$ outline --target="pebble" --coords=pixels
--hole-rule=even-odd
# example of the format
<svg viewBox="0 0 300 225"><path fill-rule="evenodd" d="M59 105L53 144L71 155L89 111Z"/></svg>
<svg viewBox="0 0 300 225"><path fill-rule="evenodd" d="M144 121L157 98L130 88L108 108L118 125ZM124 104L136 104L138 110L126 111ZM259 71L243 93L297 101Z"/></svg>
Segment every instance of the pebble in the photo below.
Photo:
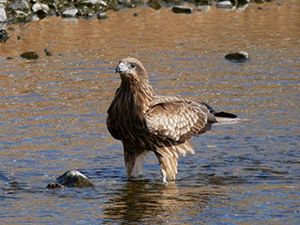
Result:
<svg viewBox="0 0 300 225"><path fill-rule="evenodd" d="M197 11L207 12L211 10L211 6L207 5L202 5L197 7Z"/></svg>
<svg viewBox="0 0 300 225"><path fill-rule="evenodd" d="M218 3L217 2L216 7L219 8L226 9L230 9L232 7L232 3L229 1L223 1Z"/></svg>
<svg viewBox="0 0 300 225"><path fill-rule="evenodd" d="M35 60L39 58L39 55L34 51L28 51L30 52L26 52L20 55L20 57L21 57L27 60Z"/></svg>
<svg viewBox="0 0 300 225"><path fill-rule="evenodd" d="M53 52L47 49L44 49L44 52L46 56L52 56L53 54Z"/></svg>
<svg viewBox="0 0 300 225"><path fill-rule="evenodd" d="M6 22L7 22L7 17L6 12L4 8L0 6L0 21L1 23Z"/></svg>
<svg viewBox="0 0 300 225"><path fill-rule="evenodd" d="M193 12L193 8L181 6L173 6L172 8L172 12L175 13L191 14Z"/></svg>
<svg viewBox="0 0 300 225"><path fill-rule="evenodd" d="M4 43L5 42L10 38L10 35L4 30L0 30L0 42Z"/></svg>
<svg viewBox="0 0 300 225"><path fill-rule="evenodd" d="M63 17L75 17L78 11L79 10L75 8L73 9L69 9L65 10L62 14Z"/></svg>

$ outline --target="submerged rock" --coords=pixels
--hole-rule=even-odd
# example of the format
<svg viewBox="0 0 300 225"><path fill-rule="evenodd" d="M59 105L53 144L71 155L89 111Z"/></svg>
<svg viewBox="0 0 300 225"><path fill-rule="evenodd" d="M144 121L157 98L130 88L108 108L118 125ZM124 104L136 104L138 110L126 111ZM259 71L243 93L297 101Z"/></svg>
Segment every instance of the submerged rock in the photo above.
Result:
<svg viewBox="0 0 300 225"><path fill-rule="evenodd" d="M39 55L34 51L29 51L31 52L26 52L20 55L20 57L21 57L27 60L35 60L39 58Z"/></svg>
<svg viewBox="0 0 300 225"><path fill-rule="evenodd" d="M173 6L172 8L172 12L174 13L178 13L191 14L193 12L193 8L181 6Z"/></svg>
<svg viewBox="0 0 300 225"><path fill-rule="evenodd" d="M79 188L86 187L94 187L95 185L84 175L78 171L72 170L73 171L68 171L56 179L57 183L51 183L46 186L49 188L54 188L73 187L81 187Z"/></svg>
<svg viewBox="0 0 300 225"><path fill-rule="evenodd" d="M226 55L225 54L225 59L232 61L242 62L249 59L249 54L247 52L243 51L241 51L234 53L230 53Z"/></svg>
<svg viewBox="0 0 300 225"><path fill-rule="evenodd" d="M10 35L4 30L0 30L0 42L4 43L5 42L10 38Z"/></svg>

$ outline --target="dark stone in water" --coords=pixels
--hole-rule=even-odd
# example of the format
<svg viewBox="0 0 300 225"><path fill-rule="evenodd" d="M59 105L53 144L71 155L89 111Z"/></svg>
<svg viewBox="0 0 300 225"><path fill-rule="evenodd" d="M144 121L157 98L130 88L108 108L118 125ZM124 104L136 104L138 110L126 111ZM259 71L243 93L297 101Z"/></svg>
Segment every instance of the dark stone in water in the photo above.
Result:
<svg viewBox="0 0 300 225"><path fill-rule="evenodd" d="M10 38L10 35L4 30L0 30L0 42L4 43L5 42Z"/></svg>
<svg viewBox="0 0 300 225"><path fill-rule="evenodd" d="M46 186L49 188L54 188L73 187L81 187L79 188L88 187L94 187L95 185L85 176L78 171L72 170L74 171L69 171L65 173L56 179L57 181L57 183L51 183Z"/></svg>
<svg viewBox="0 0 300 225"><path fill-rule="evenodd" d="M174 13L178 13L191 14L193 11L193 9L189 7L179 6L173 6L172 8L172 12Z"/></svg>
<svg viewBox="0 0 300 225"><path fill-rule="evenodd" d="M27 60L35 60L39 58L39 55L34 51L29 51L31 52L26 52L20 55L20 57L21 57Z"/></svg>
<svg viewBox="0 0 300 225"><path fill-rule="evenodd" d="M53 52L47 49L44 49L44 52L46 56L52 56L53 54Z"/></svg>
<svg viewBox="0 0 300 225"><path fill-rule="evenodd" d="M249 59L249 54L247 52L243 51L241 51L234 53L230 53L225 56L225 59L233 61L241 62Z"/></svg>
<svg viewBox="0 0 300 225"><path fill-rule="evenodd" d="M149 0L147 3L147 5L151 8L155 10L158 10L162 8L163 6L163 2L160 0Z"/></svg>
<svg viewBox="0 0 300 225"><path fill-rule="evenodd" d="M108 18L109 17L105 14L107 13L101 12L97 14L97 18L100 20L104 20Z"/></svg>

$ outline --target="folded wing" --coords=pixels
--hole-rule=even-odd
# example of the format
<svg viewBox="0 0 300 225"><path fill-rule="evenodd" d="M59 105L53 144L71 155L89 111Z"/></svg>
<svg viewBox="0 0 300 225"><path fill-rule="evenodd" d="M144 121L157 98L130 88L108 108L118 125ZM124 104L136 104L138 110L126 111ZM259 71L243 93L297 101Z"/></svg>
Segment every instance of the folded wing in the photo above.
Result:
<svg viewBox="0 0 300 225"><path fill-rule="evenodd" d="M153 101L152 105L149 111L145 114L146 124L149 132L163 139L167 139L178 142L183 142L198 134L210 129L211 123L216 122L215 118L209 111L206 106L200 103L192 101L185 100L174 97L162 97Z"/></svg>

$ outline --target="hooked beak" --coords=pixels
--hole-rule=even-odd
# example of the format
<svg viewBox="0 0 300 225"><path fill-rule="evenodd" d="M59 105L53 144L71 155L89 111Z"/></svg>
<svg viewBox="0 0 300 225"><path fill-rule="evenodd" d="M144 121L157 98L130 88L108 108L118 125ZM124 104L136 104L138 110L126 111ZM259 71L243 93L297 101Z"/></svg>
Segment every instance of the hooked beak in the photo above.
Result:
<svg viewBox="0 0 300 225"><path fill-rule="evenodd" d="M117 65L116 69L116 73L121 73L125 72L129 69L127 65L128 64L123 63L125 62L121 62Z"/></svg>

